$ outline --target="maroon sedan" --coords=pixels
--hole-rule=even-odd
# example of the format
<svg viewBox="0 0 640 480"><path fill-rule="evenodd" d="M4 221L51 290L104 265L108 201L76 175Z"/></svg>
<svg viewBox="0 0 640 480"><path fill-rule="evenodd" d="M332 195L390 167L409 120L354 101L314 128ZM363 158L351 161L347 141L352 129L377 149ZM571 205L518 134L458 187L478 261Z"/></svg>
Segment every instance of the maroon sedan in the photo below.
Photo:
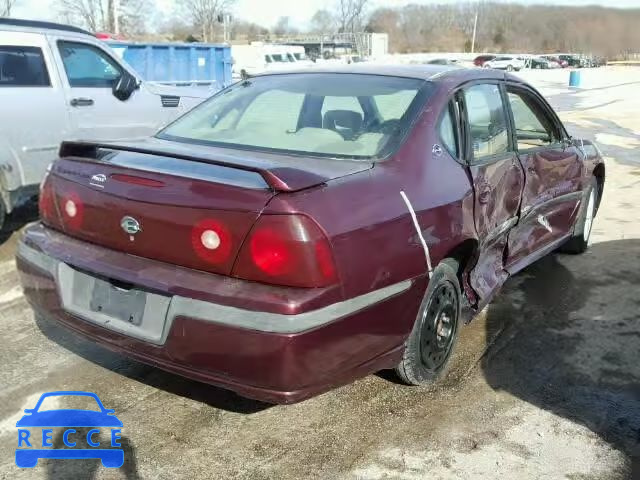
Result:
<svg viewBox="0 0 640 480"><path fill-rule="evenodd" d="M230 86L147 141L115 144L64 143L42 186L40 201L41 221L27 228L18 248L17 261L26 297L37 312L102 345L157 367L269 402L295 402L381 369L394 368L405 382L416 385L434 381L444 374L460 328L488 303L508 277L558 247L577 254L587 248L591 226L603 191L604 165L595 145L572 139L541 94L515 77L495 70L472 70L435 66L390 67L361 65L335 70L259 75Z"/></svg>

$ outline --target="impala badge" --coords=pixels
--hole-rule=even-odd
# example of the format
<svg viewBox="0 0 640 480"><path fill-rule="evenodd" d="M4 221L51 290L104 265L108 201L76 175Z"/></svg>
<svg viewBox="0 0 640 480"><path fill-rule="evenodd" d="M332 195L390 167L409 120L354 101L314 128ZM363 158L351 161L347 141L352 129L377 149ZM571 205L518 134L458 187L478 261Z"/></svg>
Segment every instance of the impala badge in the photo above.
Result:
<svg viewBox="0 0 640 480"><path fill-rule="evenodd" d="M434 144L432 149L432 153L436 156L441 156L443 152L442 147L438 144Z"/></svg>
<svg viewBox="0 0 640 480"><path fill-rule="evenodd" d="M140 223L134 218L130 216L124 216L122 219L120 224L125 233L129 234L130 241L134 241L134 235L143 230L142 229Z"/></svg>
<svg viewBox="0 0 640 480"><path fill-rule="evenodd" d="M90 181L90 185L93 186L100 188L104 188L104 184L106 183L107 179L106 175L102 174L96 174L91 177Z"/></svg>

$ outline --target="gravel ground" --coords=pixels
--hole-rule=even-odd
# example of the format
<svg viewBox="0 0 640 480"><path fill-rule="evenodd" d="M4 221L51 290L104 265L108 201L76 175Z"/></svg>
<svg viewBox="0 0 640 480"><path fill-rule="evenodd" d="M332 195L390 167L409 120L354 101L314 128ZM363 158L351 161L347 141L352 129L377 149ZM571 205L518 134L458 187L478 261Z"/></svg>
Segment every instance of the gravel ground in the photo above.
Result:
<svg viewBox="0 0 640 480"><path fill-rule="evenodd" d="M439 388L411 388L398 385L391 374L384 372L293 406L268 406L125 359L76 337L46 321L35 321L18 284L13 258L20 227L36 213L26 208L12 219L16 232L0 240L0 347L0 478L205 478L290 479L307 478L380 479L465 478L640 479L640 213L640 167L638 151L640 144L640 69L607 67L583 72L583 89L567 89L568 71L523 72L548 97L574 135L597 140L607 158L607 180L603 203L594 227L592 248L582 256L552 255L510 279L499 297L470 325L464 328L450 376ZM67 389L95 391L123 422L124 466L118 470L104 469L97 461L40 461L35 469L19 470L15 467L16 423L24 408L30 408L42 392Z"/></svg>

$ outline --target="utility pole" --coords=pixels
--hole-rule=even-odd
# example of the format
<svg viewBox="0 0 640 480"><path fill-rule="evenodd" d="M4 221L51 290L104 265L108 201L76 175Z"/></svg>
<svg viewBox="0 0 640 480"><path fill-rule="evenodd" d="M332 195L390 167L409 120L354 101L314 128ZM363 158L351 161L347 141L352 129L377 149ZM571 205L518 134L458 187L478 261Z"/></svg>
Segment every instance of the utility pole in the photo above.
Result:
<svg viewBox="0 0 640 480"><path fill-rule="evenodd" d="M114 31L113 33L117 36L119 36L120 32L120 20L119 16L120 10L120 0L113 0L112 4L113 8L113 10L112 14L114 23Z"/></svg>
<svg viewBox="0 0 640 480"><path fill-rule="evenodd" d="M474 21L473 33L472 40L471 49L471 53L474 53L475 51L476 34L477 28L478 15L478 11L476 10Z"/></svg>

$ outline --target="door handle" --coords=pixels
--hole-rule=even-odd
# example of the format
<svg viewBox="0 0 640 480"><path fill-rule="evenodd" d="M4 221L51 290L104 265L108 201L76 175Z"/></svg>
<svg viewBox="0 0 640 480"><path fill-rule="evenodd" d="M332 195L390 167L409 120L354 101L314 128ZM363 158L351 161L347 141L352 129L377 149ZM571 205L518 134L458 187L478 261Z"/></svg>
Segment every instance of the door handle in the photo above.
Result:
<svg viewBox="0 0 640 480"><path fill-rule="evenodd" d="M93 99L87 98L75 98L71 99L70 104L72 107L76 107L89 106L93 105L94 103Z"/></svg>

